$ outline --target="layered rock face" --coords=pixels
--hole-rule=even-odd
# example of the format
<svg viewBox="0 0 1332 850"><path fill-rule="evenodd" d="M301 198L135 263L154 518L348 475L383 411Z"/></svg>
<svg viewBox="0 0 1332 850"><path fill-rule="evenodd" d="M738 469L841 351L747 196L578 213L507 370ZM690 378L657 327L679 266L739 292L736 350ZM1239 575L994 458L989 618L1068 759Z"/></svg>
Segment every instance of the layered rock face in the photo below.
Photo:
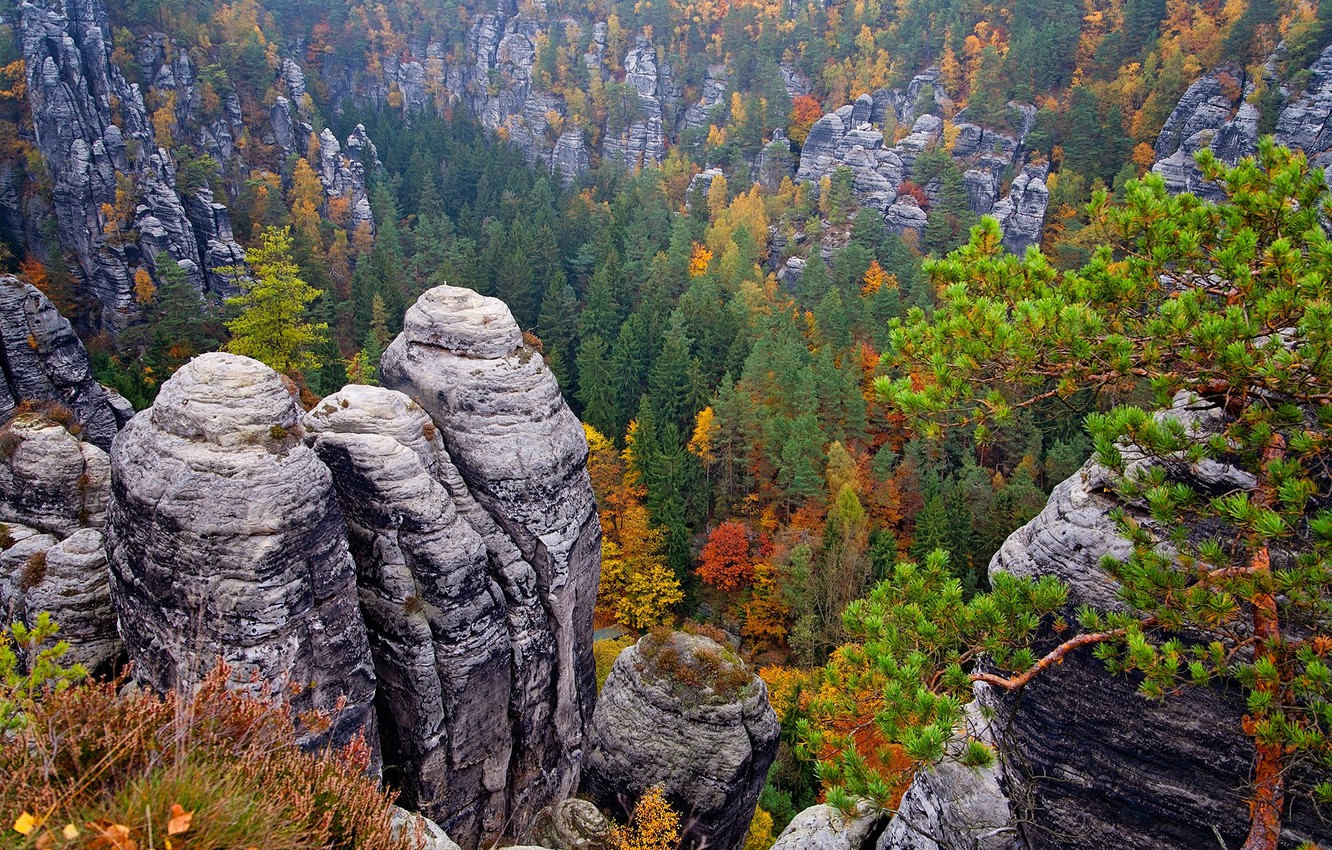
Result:
<svg viewBox="0 0 1332 850"><path fill-rule="evenodd" d="M30 176L50 183L49 209L11 194L0 195L2 214L22 231L30 253L50 266L65 260L50 249L43 219L50 215L56 223L54 242L75 261L71 272L100 309L88 319L91 330L118 333L139 313L133 290L139 270L159 278L161 264L168 258L177 262L198 288L221 296L233 293L236 284L227 269L244 261L244 253L235 240L226 203L217 200L205 181L183 185L175 146L186 143L220 167L240 165L236 173L247 174L244 147L237 142L246 132L240 101L235 92L208 89L217 102L210 104L190 55L159 33L145 37L132 55L147 81L130 84L112 59L111 29L103 0L36 0L22 3L17 17L36 146L47 172ZM321 137L320 160L313 162L324 184L325 204L346 199L349 231L374 220L366 196L366 172L376 165L373 148L360 127L341 147L331 134ZM262 136L286 154L308 155L310 109L299 67L287 59L282 76L296 104L279 97ZM173 138L159 139L145 103L155 101L174 122ZM241 187L233 181L227 190L235 194Z"/></svg>
<svg viewBox="0 0 1332 850"><path fill-rule="evenodd" d="M1189 687L1160 701L1144 700L1130 677L1110 675L1089 650L1078 650L1016 695L990 693L981 700L998 718L993 725L1002 758L1002 786L1012 803L1015 822L1001 823L1003 805L979 787L926 781L907 795L926 825L939 825L938 846L974 846L975 834L948 824L965 823L969 812L987 811L995 841L1017 826L1027 848L1090 849L1112 846L1158 849L1240 844L1248 829L1247 782L1253 760L1253 746L1240 730L1245 705L1237 688ZM1156 527L1143 505L1123 504L1112 494L1110 473L1092 461L1055 488L1043 512L1008 538L989 566L1021 576L1055 575L1069 585L1069 609L1085 604L1104 610L1118 606L1115 583L1099 565L1103 556L1125 557L1130 545L1117 534L1110 512L1120 507L1148 530ZM1248 472L1212 462L1194 465L1178 461L1170 465L1169 477L1221 492L1243 483ZM1326 843L1332 833L1304 801L1290 800L1284 824L1291 847L1304 838ZM1182 397L1163 415L1177 418L1201 441L1216 432L1219 410Z"/></svg>
<svg viewBox="0 0 1332 850"><path fill-rule="evenodd" d="M512 744L506 761L480 773L486 790L503 796L486 804L486 814L502 812L510 833L522 833L526 819L546 805L568 797L577 784L584 730L595 695L595 670L591 650L591 621L600 564L600 529L586 467L587 447L582 428L562 399L557 382L537 353L523 346L520 331L504 303L466 289L444 286L426 292L406 314L403 333L386 349L381 366L383 384L413 399L437 427L451 465L439 465L438 479L484 547L499 622L473 623L474 630L497 627L510 657L507 715L498 734ZM469 811L454 821L443 816L451 835L467 845L462 829L489 834L506 824L488 821L465 828L462 822L481 813Z"/></svg>
<svg viewBox="0 0 1332 850"><path fill-rule="evenodd" d="M843 167L853 172L853 189L859 202L881 212L888 232L923 234L928 215L913 196L898 191L903 181L912 180L916 157L941 141L945 122L933 113L916 114L921 91L928 85L940 89L936 71L915 77L906 91L894 90L861 95L856 101L821 117L811 128L801 149L797 179L817 181ZM977 214L992 214L999 220L1005 235L1004 246L1017 254L1040 240L1049 194L1044 182L1049 165L1024 164L1026 156L1022 143L1034 122L1034 107L1009 104L1021 119L1017 132L1002 131L965 122L956 124L950 152L963 173L970 209ZM884 136L884 121L911 126L911 132L888 148ZM1001 195L1001 177L1007 168L1023 168L1006 195ZM931 200L938 199L940 187L936 178L922 187Z"/></svg>
<svg viewBox="0 0 1332 850"><path fill-rule="evenodd" d="M100 326L120 329L133 309L133 268L141 259L153 267L163 251L183 265L199 287L205 286L197 242L183 206L173 189L174 173L166 152L158 149L139 87L130 85L110 60L109 26L104 6L96 0L64 0L50 5L23 3L18 12L28 94L38 148L48 167L59 242L77 259L79 280L102 306ZM121 221L109 231L104 209L116 209L119 174L132 177L140 200L131 221ZM142 259L137 246L113 237L117 230L136 229L145 236Z"/></svg>
<svg viewBox="0 0 1332 850"><path fill-rule="evenodd" d="M0 430L0 518L4 531L3 551L0 555L0 623L22 622L31 628L43 612L61 627L58 637L71 645L66 659L98 672L110 672L123 652L111 603L103 535L109 498L109 459L104 451L75 437L62 424L35 413L20 413Z"/></svg>
<svg viewBox="0 0 1332 850"><path fill-rule="evenodd" d="M347 547L345 526L328 469L299 438L299 408L280 376L255 360L223 353L209 353L192 360L162 385L154 407L137 415L117 437L111 453L112 502L107 535L112 595L136 678L160 692L194 685L219 658L230 665L233 685L267 695L289 693L295 710L318 709L334 716L329 738L343 742L362 730L373 747L377 741L374 711L375 678L356 594L356 571Z"/></svg>
<svg viewBox="0 0 1332 850"><path fill-rule="evenodd" d="M1220 188L1205 181L1192 157L1201 149L1210 148L1222 162L1232 165L1255 152L1261 113L1247 100L1257 84L1240 67L1224 66L1211 71L1190 86L1164 126L1155 146L1156 161L1152 170L1162 175L1172 192L1188 191L1213 201L1221 197ZM1332 51L1328 46L1312 66L1298 94L1292 97L1290 87L1276 77L1275 62L1270 60L1264 71L1266 85L1279 89L1285 101L1276 116L1274 137L1277 143L1304 151L1316 166L1332 164Z"/></svg>
<svg viewBox="0 0 1332 850"><path fill-rule="evenodd" d="M69 323L46 296L34 287L11 276L0 276L0 347L4 348L0 363L3 380L0 384L0 420L7 418L24 402L38 404L55 403L68 409L85 439L104 450L109 449L113 437L128 415L95 379L84 347Z"/></svg>
<svg viewBox="0 0 1332 850"><path fill-rule="evenodd" d="M1220 199L1222 193L1218 187L1205 181L1193 157L1202 148L1211 148L1222 160L1232 164L1255 151L1259 116L1257 109L1245 100L1253 91L1254 84L1239 67L1223 67L1211 71L1191 85L1163 127L1155 146L1156 160L1153 170L1161 174L1173 192L1187 191L1212 200Z"/></svg>
<svg viewBox="0 0 1332 850"><path fill-rule="evenodd" d="M502 828L507 816L505 786L493 787L495 777L504 777L512 751L507 709L510 693L510 644L501 589L490 576L487 549L479 533L460 514L457 504L472 512L478 511L427 414L404 394L376 387L350 386L328 397L305 417L308 441L330 470L346 517L352 553L357 563L359 595L370 638L379 686L377 695L385 755L403 789L404 803L427 813L466 845Z"/></svg>
<svg viewBox="0 0 1332 850"><path fill-rule="evenodd" d="M588 750L582 788L600 807L627 816L643 792L658 783L682 817L682 848L694 849L740 850L778 746L779 724L767 698L766 686L739 659L706 637L678 633L647 636L619 655L602 690L588 733Z"/></svg>

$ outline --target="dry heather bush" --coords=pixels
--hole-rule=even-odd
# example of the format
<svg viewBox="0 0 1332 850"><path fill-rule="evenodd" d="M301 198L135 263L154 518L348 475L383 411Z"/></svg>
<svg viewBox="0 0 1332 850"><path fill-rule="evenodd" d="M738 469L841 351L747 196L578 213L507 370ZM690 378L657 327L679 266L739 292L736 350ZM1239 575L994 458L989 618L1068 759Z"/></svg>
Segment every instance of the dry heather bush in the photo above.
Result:
<svg viewBox="0 0 1332 850"><path fill-rule="evenodd" d="M105 848L119 850L168 846L176 850L218 848L411 850L413 842L393 837L390 827L391 798L365 773L370 752L362 740L335 752L307 753L298 748L289 709L226 690L227 669L219 666L192 697L160 697L130 688L120 692L125 682L88 682L58 692L50 690L26 707L24 721L15 733L0 740L0 817L6 830L26 812L36 824L26 836L7 832L18 848ZM188 828L164 842L172 816L190 812ZM304 717L303 724L327 724L327 719Z"/></svg>
<svg viewBox="0 0 1332 850"><path fill-rule="evenodd" d="M43 550L31 554L25 561L19 575L19 587L21 591L26 592L40 584L45 579L47 572L47 552Z"/></svg>
<svg viewBox="0 0 1332 850"><path fill-rule="evenodd" d="M650 674L659 680L670 682L678 697L701 700L705 702L729 702L742 698L752 676L742 660L724 644L715 648L697 645L682 652L673 632L667 627L657 627L640 644L639 650Z"/></svg>

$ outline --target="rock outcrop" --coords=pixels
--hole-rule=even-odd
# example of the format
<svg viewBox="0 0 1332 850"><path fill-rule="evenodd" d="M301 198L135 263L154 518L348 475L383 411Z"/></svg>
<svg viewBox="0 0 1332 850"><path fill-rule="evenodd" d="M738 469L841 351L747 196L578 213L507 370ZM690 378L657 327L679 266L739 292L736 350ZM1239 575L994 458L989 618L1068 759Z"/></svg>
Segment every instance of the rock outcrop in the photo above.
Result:
<svg viewBox="0 0 1332 850"><path fill-rule="evenodd" d="M264 695L289 694L294 710L318 709L334 715L327 737L342 742L363 731L373 750L378 739L373 708L375 678L356 594L356 570L348 550L346 529L327 468L300 439L300 410L283 379L262 363L235 355L211 352L192 360L162 385L153 407L136 415L117 437L111 452L112 499L107 535L112 597L136 679L161 692L196 684L219 658L229 665L232 685Z"/></svg>
<svg viewBox="0 0 1332 850"><path fill-rule="evenodd" d="M916 114L915 104L923 88L939 81L928 75L914 79L907 92L896 91L867 94L814 122L801 148L796 179L816 182L845 167L852 173L852 189L859 203L881 212L888 232L922 234L927 223L927 211L914 196L901 190L905 181L919 182L932 203L938 200L938 179L918 178L914 166L921 153L944 143L944 121L933 113ZM991 214L1000 220L1005 247L1017 254L1040 241L1049 195L1044 182L1049 166L1026 163L1023 142L1034 121L1034 107L1010 104L1013 113L1021 118L1017 132L1002 131L964 122L954 125L948 152L962 173L969 207L976 214ZM911 132L891 146L885 147L884 129L874 122L911 122ZM1023 168L1007 195L1001 196L1002 176L1009 168Z"/></svg>
<svg viewBox="0 0 1332 850"><path fill-rule="evenodd" d="M0 421L11 416L22 403L46 408L53 404L67 408L84 439L107 451L122 421L122 414L113 404L107 392L94 378L85 348L69 323L46 296L34 287L11 276L0 276L0 364L3 380L0 384Z"/></svg>
<svg viewBox="0 0 1332 850"><path fill-rule="evenodd" d="M1206 199L1217 200L1223 195L1219 187L1204 180L1193 156L1204 147L1213 151L1221 162L1231 165L1256 152L1256 143L1265 115L1250 101L1258 83L1242 68L1226 64L1209 72L1189 87L1162 129L1155 146L1156 161L1152 169L1161 175L1172 192L1188 191ZM1304 151L1316 166L1332 165L1332 65L1332 45L1324 49L1302 80L1297 94L1290 91L1293 86L1278 78L1275 57L1270 59L1262 71L1267 89L1280 94L1266 108L1278 111L1265 116L1278 144Z"/></svg>
<svg viewBox="0 0 1332 850"><path fill-rule="evenodd" d="M946 760L931 768L918 773L875 844L876 850L952 850L957 847L972 850L1022 850L1023 844L1002 784L1001 764L977 769L963 766L954 760ZM967 734L992 745L996 742L994 732L981 707L986 686L980 684L977 688L980 697L967 706Z"/></svg>
<svg viewBox="0 0 1332 850"><path fill-rule="evenodd" d="M1002 760L1002 783L1029 849L1090 850L1106 846L1106 836L1114 836L1115 846L1155 849L1240 844L1248 828L1246 784L1253 760L1253 747L1240 730L1245 707L1239 691L1221 686L1188 688L1161 701L1144 700L1130 677L1110 675L1089 650L1077 650L1058 667L1037 678L1018 695L990 694L981 699L997 719L992 723ZM1099 565L1105 555L1124 557L1129 545L1116 531L1110 513L1119 507L1149 530L1156 526L1143 505L1121 503L1111 490L1111 472L1092 461L1055 488L1043 512L1008 538L989 568L1026 576L1055 575L1069 585L1069 609L1086 604L1105 610L1118 606L1114 582ZM928 779L918 792L917 807L926 822L945 826L944 838L975 847L975 836L956 832L948 822L962 823L979 797L963 786L942 787ZM1213 463L1172 462L1170 477L1225 489L1247 472ZM1284 823L1291 847L1304 838L1324 842L1330 837L1327 826L1303 803L1292 800ZM1179 419L1201 441L1216 432L1217 409L1181 397L1166 415ZM999 813L992 800L982 808Z"/></svg>
<svg viewBox="0 0 1332 850"><path fill-rule="evenodd" d="M1258 132L1259 112L1247 99L1252 93L1254 85L1242 68L1227 66L1210 71L1190 86L1162 128L1155 145L1156 161L1152 169L1161 174L1172 192L1188 191L1211 200L1221 198L1220 188L1205 181L1194 159L1195 153L1204 148L1211 148L1222 160L1232 164L1255 151Z"/></svg>
<svg viewBox="0 0 1332 850"><path fill-rule="evenodd" d="M0 522L21 524L62 539L86 528L100 530L105 527L109 492L109 460L106 452L74 436L60 423L37 413L20 413L0 430Z"/></svg>
<svg viewBox="0 0 1332 850"><path fill-rule="evenodd" d="M1049 201L1049 190L1045 182L1048 171L1048 164L1030 164L1014 180L1008 194L994 204L990 212L998 221L1003 232L1003 244L1010 252L1020 255L1029 247L1040 243Z"/></svg>
<svg viewBox="0 0 1332 850"><path fill-rule="evenodd" d="M476 809L436 817L455 839L470 847L470 834L492 837L499 828L521 835L528 818L547 805L569 797L577 785L584 727L593 710L595 669L591 648L591 622L600 564L600 528L586 467L587 447L582 428L562 398L556 380L537 353L524 345L517 325L504 303L466 289L442 286L426 292L406 314L403 331L385 352L381 365L383 384L408 396L428 414L443 443L436 479L483 544L497 612L470 625L479 633L495 627L510 659L507 712L498 718L499 729L484 730L512 743L511 753L474 776L495 798L486 803L484 819ZM475 741L463 739L468 758L481 751ZM445 597L461 588L440 587L437 592Z"/></svg>
<svg viewBox="0 0 1332 850"><path fill-rule="evenodd" d="M679 633L653 634L620 653L602 690L588 734L588 752L584 768L583 789L601 808L626 816L642 793L658 783L682 817L682 848L693 849L740 850L771 764L776 755L779 727L763 682L729 651L706 637Z"/></svg>
<svg viewBox="0 0 1332 850"><path fill-rule="evenodd" d="M375 661L384 753L402 787L404 804L420 809L468 846L502 829L508 816L506 787L490 787L507 769L513 745L507 714L510 692L510 645L502 592L490 575L487 549L480 535L459 512L479 513L429 416L414 402L399 392L373 387L349 386L327 398L305 417L306 439L330 470L347 522L352 554L357 562L359 595Z"/></svg>

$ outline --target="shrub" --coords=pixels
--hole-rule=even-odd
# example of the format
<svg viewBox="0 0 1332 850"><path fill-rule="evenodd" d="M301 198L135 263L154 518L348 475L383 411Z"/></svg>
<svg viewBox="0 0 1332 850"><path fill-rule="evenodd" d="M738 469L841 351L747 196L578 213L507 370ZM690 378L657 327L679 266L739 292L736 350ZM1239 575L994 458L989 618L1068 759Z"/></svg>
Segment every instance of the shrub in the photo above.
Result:
<svg viewBox="0 0 1332 850"><path fill-rule="evenodd" d="M633 635L625 635L617 638L607 638L595 641L593 647L596 670L597 691L600 692L616 660L624 649L636 643Z"/></svg>
<svg viewBox="0 0 1332 850"><path fill-rule="evenodd" d="M743 660L727 647L697 640L691 640L664 627L658 627L638 644L644 671L657 680L669 683L677 697L709 703L731 702L742 698L751 681L751 675Z"/></svg>
<svg viewBox="0 0 1332 850"><path fill-rule="evenodd" d="M360 738L338 751L306 752L299 749L288 705L265 702L226 689L228 670L220 665L192 696L158 696L131 689L121 692L124 681L91 682L59 691L48 689L25 705L26 720L9 736L0 738L0 819L27 827L16 847L134 847L161 846L172 825L171 847L178 850L224 847L410 850L410 842L393 836L390 825L392 799L366 773L370 751ZM302 728L327 728L327 716L307 716L297 719Z"/></svg>
<svg viewBox="0 0 1332 850"><path fill-rule="evenodd" d="M623 827L617 826L612 828L610 844L611 850L676 850L680 841L680 817L665 798L662 787L654 786L645 792L636 805L628 825Z"/></svg>
<svg viewBox="0 0 1332 850"><path fill-rule="evenodd" d="M20 573L19 582L20 588L24 593L40 584L46 578L47 568L47 552L43 550L30 554L24 564Z"/></svg>

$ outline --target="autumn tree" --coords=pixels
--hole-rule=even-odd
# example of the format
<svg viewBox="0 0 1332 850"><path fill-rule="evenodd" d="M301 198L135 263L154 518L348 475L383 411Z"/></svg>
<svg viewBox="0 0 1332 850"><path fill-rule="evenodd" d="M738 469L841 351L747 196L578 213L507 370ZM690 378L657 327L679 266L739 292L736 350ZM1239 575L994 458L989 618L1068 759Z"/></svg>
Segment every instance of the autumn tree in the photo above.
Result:
<svg viewBox="0 0 1332 850"><path fill-rule="evenodd" d="M736 591L749 586L754 579L754 567L750 553L750 532L742 522L726 521L717 526L710 535L702 551L697 573L706 584L723 591Z"/></svg>
<svg viewBox="0 0 1332 850"><path fill-rule="evenodd" d="M1197 157L1202 174L1223 189L1224 201L1213 205L1188 194L1172 196L1158 175L1128 183L1124 205L1113 207L1102 189L1089 210L1103 244L1080 270L1058 273L1037 251L1019 259L1002 251L997 224L986 219L963 249L927 267L941 298L932 316L915 309L894 331L878 393L927 436L965 425L983 446L1017 410L1084 390L1152 389L1159 407L1183 393L1215 411L1217 434L1201 441L1174 418L1153 416L1153 408L1129 404L1088 418L1096 455L1122 498L1144 505L1153 525L1115 514L1133 550L1124 560L1106 560L1126 609L1105 613L1080 608L1076 631L1038 661L1029 649L1038 622L1061 624L1064 589L1047 577L1035 583L992 575L993 592L964 601L940 554L898 572L846 615L854 646L840 653L846 693L884 701L874 720L882 737L899 741L917 761L942 758L972 680L1016 690L1077 648L1091 645L1112 672L1134 672L1142 695L1153 700L1217 680L1236 683L1247 693L1243 730L1256 747L1245 850L1275 850L1285 807L1293 794L1332 801L1332 638L1332 514L1318 498L1332 444L1332 306L1327 278L1332 246L1320 220L1332 207L1321 169L1264 138L1257 156L1227 169L1206 150ZM825 776L875 797L892 782L869 767L852 742L845 742ZM1166 471L1180 460L1250 469L1218 492ZM986 651L1000 672L977 672L968 661ZM974 764L989 759L983 748L971 741L963 757ZM926 661L895 667L904 652Z"/></svg>
<svg viewBox="0 0 1332 850"><path fill-rule="evenodd" d="M646 791L635 806L629 825L612 827L610 839L611 850L677 850L680 840L680 816L665 798L663 788L659 786L654 786Z"/></svg>
<svg viewBox="0 0 1332 850"><path fill-rule="evenodd" d="M257 244L245 253L250 275L240 278L242 293L226 302L239 313L225 324L232 336L226 347L229 352L252 357L283 373L312 369L320 365L313 350L324 342L327 324L308 322L305 309L320 293L300 278L299 269L291 259L291 235L288 229L269 228L263 231Z"/></svg>

